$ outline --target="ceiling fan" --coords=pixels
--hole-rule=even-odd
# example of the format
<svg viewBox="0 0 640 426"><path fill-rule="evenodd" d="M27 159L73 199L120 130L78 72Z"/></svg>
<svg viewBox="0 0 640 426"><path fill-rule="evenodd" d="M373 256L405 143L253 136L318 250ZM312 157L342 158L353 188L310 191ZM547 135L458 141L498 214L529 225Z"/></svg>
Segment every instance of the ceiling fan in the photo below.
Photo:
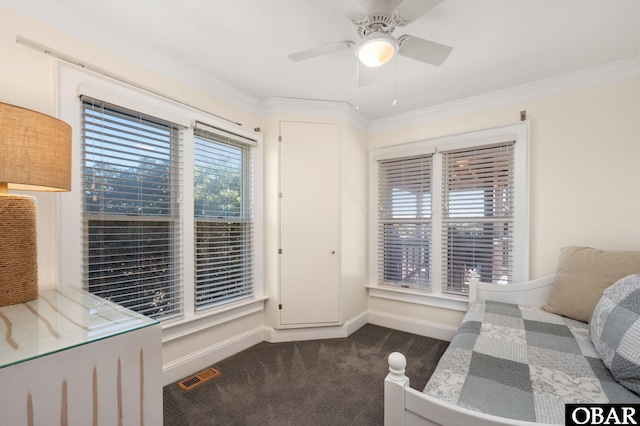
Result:
<svg viewBox="0 0 640 426"><path fill-rule="evenodd" d="M442 2L444 0L359 0L366 13L365 18L352 20L360 37L359 41L346 40L326 44L287 55L289 59L296 62L331 53L355 47L355 53L360 62L371 67L375 67L385 64L397 54L411 58L437 67L443 63L452 51L452 47L410 35L403 35L397 38L392 35L393 31L398 27L406 26Z"/></svg>

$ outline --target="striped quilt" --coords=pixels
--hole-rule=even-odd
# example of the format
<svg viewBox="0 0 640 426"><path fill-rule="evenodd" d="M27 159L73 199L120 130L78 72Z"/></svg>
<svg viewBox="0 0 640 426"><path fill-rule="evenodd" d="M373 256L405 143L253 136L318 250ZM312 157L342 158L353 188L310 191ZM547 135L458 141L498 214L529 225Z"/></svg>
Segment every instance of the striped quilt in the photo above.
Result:
<svg viewBox="0 0 640 426"><path fill-rule="evenodd" d="M640 403L640 397L617 383L598 355L589 337L587 324L543 311L538 308L489 301L471 304L458 331L425 388L424 393L452 404L485 413L520 420L563 425L565 412L564 406L568 403Z"/></svg>

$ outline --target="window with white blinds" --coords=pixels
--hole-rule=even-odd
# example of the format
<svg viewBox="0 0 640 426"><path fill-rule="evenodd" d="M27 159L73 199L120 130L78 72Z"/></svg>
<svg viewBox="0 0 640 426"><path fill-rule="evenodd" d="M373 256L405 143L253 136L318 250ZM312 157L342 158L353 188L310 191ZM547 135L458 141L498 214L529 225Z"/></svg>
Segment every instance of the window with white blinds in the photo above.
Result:
<svg viewBox="0 0 640 426"><path fill-rule="evenodd" d="M434 302L449 307L451 301L468 296L471 271L477 271L481 282L503 284L528 280L528 127L526 122L489 129L374 149L371 156L372 186L371 216L373 220L370 246L371 256L370 276L375 278L380 291L389 286L421 291L407 292L406 301L413 301L409 295L429 298L435 296L446 300ZM393 297L400 297L396 289Z"/></svg>
<svg viewBox="0 0 640 426"><path fill-rule="evenodd" d="M514 191L514 142L450 151L442 153L443 173L442 259L443 293L468 294L468 282L472 269L478 273L482 282L505 284L511 283L513 278Z"/></svg>
<svg viewBox="0 0 640 426"><path fill-rule="evenodd" d="M253 296L254 282L254 229L253 206L253 141L197 123L194 133L194 206L195 228L195 309L199 310L213 306Z"/></svg>
<svg viewBox="0 0 640 426"><path fill-rule="evenodd" d="M431 230L431 194L432 154L407 157L379 161L378 192L378 277L380 283L409 288L429 289L431 285L430 272Z"/></svg>
<svg viewBox="0 0 640 426"><path fill-rule="evenodd" d="M178 125L94 99L82 97L83 223L83 265L84 287L92 293L148 316L161 320L175 317L182 314L181 218L178 207L180 187L181 130Z"/></svg>

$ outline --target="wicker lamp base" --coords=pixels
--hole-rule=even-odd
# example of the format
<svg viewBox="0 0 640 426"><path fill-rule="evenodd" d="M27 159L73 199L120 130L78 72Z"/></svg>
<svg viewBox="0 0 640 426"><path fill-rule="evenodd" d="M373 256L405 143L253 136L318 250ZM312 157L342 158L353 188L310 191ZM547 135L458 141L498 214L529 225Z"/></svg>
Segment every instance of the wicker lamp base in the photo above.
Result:
<svg viewBox="0 0 640 426"><path fill-rule="evenodd" d="M38 298L37 246L36 233L36 209L34 197L11 194L0 194L0 249L2 253L0 260L0 307L29 301Z"/></svg>

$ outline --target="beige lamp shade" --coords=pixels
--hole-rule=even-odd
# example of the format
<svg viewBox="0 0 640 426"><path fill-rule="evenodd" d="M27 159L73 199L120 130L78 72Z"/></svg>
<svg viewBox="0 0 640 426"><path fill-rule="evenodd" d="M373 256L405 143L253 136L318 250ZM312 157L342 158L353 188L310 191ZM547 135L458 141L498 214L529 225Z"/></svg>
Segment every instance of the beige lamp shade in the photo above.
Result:
<svg viewBox="0 0 640 426"><path fill-rule="evenodd" d="M61 191L71 190L71 129L69 125L53 117L16 106L0 103L0 251L4 254L0 259L0 306L27 302L38 297L37 249L36 226L36 211L35 198L19 194L8 194L6 190Z"/></svg>
<svg viewBox="0 0 640 426"><path fill-rule="evenodd" d="M27 109L0 102L0 183L8 183L8 189L34 191L69 191L71 187L71 126L53 117Z"/></svg>

